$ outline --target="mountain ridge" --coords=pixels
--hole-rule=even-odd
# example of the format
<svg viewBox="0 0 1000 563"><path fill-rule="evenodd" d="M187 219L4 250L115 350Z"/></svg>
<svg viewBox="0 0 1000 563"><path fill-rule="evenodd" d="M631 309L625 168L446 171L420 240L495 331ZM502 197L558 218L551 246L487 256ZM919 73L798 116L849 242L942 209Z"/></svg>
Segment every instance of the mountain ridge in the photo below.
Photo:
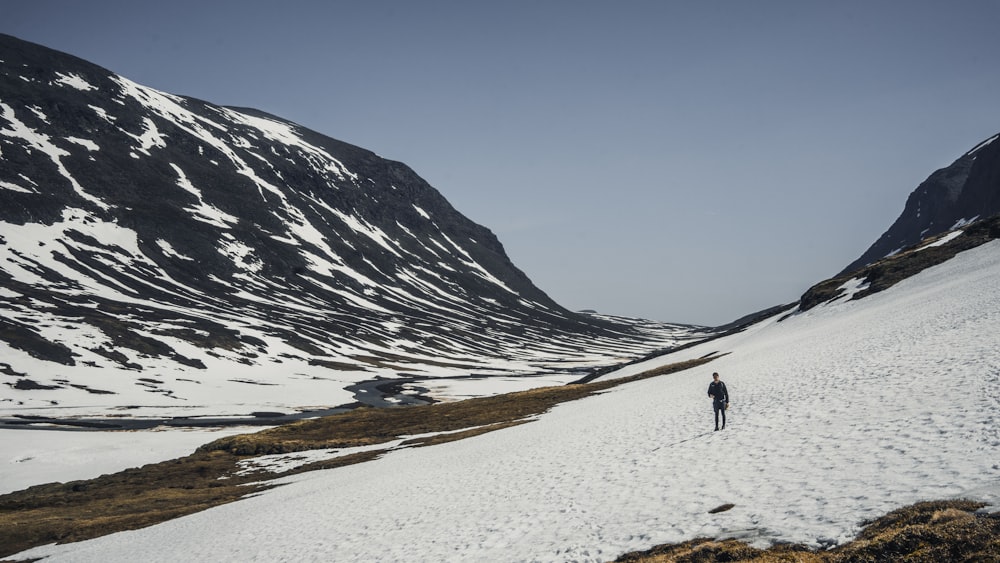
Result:
<svg viewBox="0 0 1000 563"><path fill-rule="evenodd" d="M843 269L837 276L842 276L902 250L917 245L923 240L956 229L980 219L985 219L1000 213L1000 143L995 142L1000 137L999 133L978 143L948 166L935 171L911 192L899 217L862 255Z"/></svg>
<svg viewBox="0 0 1000 563"><path fill-rule="evenodd" d="M257 109L223 106L148 88L73 56L0 34L0 199L0 383L0 403L8 413L105 415L176 416L322 410L369 400L379 404L416 400L433 380L437 396L451 396L446 382L496 382L505 377L515 389L539 374L569 383L742 327L793 305L770 308L714 329L568 311L553 301L510 261L494 232L467 219L410 167ZM994 187L1000 183L1000 144L995 136L980 143L947 168L936 171L912 193L900 218L849 270L855 270L952 227L974 221L998 205ZM842 294L846 273L816 285L799 299L802 310ZM214 387L212 404L196 404L206 385Z"/></svg>
<svg viewBox="0 0 1000 563"><path fill-rule="evenodd" d="M355 400L344 388L360 381L381 378L570 373L614 363L697 337L705 328L571 312L554 302L511 262L493 231L467 219L410 167L258 110L224 107L147 88L86 61L8 36L0 36L0 198L0 302L5 402L18 408L93 404L97 398L119 409L151 402L166 407L191 402L193 385L220 385L219 397L254 396L247 410L287 410L312 398L308 383L290 383L290 378L318 382L324 408ZM298 386L287 401L274 398L274 391L249 388Z"/></svg>

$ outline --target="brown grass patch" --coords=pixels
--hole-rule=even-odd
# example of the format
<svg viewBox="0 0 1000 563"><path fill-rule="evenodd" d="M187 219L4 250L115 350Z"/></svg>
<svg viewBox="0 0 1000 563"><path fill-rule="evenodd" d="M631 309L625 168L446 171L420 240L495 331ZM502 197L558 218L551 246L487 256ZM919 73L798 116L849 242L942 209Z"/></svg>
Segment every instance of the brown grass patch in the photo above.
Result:
<svg viewBox="0 0 1000 563"><path fill-rule="evenodd" d="M0 497L0 556L8 555L31 547L48 543L78 541L115 531L135 529L235 500L257 489L243 486L250 479L217 480L233 468L232 456L216 453L194 455L84 481L41 485Z"/></svg>
<svg viewBox="0 0 1000 563"><path fill-rule="evenodd" d="M381 409L365 408L321 418L298 421L251 434L228 437L206 444L190 456L145 466L89 480L42 485L0 496L0 558L40 545L84 540L120 531L140 528L230 502L269 487L259 481L277 476L266 472L238 475L240 461L264 454L287 453L316 449L335 449L384 443L413 435L447 433L411 440L407 446L427 446L456 440L521 424L563 402L575 400L626 383L688 369L711 361L707 358L665 366L636 376L613 380L544 388L448 403ZM384 450L359 453L306 465L281 475L331 468L372 460L383 454Z"/></svg>
<svg viewBox="0 0 1000 563"><path fill-rule="evenodd" d="M793 562L800 563L818 563L826 561L821 555L810 552L800 546L783 545L766 550L758 549L736 540L728 540L718 541L706 538L699 538L682 543L659 546L647 551L628 553L615 560L617 562L640 563L703 563L721 561L745 561L757 563Z"/></svg>
<svg viewBox="0 0 1000 563"><path fill-rule="evenodd" d="M468 431L474 434L506 427L513 423L545 412L560 403L575 400L626 383L685 370L709 362L712 357L673 364L630 377L597 382L549 387L453 402L385 409L364 407L348 412L320 418L298 421L251 434L226 437L202 446L199 451L221 450L238 455L260 455L310 450L364 446L388 442L404 436L443 432Z"/></svg>
<svg viewBox="0 0 1000 563"><path fill-rule="evenodd" d="M797 562L810 563L886 562L933 563L945 562L978 563L1000 563L1000 514L975 514L985 504L971 501L958 500L919 503L899 509L867 524L854 541L828 551L818 551L796 545L778 545L766 550L758 549L736 540L717 541L703 538L682 543L658 546L646 551L625 554L615 561L635 563L697 563L721 561L742 561L753 563Z"/></svg>

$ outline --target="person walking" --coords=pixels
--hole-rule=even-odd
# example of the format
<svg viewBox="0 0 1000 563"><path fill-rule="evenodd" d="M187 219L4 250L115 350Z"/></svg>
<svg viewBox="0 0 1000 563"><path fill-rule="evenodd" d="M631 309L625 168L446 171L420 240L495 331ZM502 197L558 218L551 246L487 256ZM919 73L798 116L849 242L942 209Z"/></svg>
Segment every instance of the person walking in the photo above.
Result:
<svg viewBox="0 0 1000 563"><path fill-rule="evenodd" d="M720 375L716 372L712 374L713 380L708 389L708 395L713 401L713 405L715 416L715 431L720 430L719 421L720 411L722 416L722 424L721 429L724 429L726 424L726 409L728 408L729 396L725 383L720 380Z"/></svg>

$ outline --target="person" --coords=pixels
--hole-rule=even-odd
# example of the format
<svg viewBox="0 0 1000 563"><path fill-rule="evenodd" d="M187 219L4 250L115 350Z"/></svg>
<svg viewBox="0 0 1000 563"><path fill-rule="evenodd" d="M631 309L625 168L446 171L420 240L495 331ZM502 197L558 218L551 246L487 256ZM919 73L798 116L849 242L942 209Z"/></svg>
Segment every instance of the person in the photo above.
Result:
<svg viewBox="0 0 1000 563"><path fill-rule="evenodd" d="M708 389L708 395L713 401L713 405L715 416L715 430L720 431L719 420L720 411L722 416L722 424L721 429L724 429L726 424L726 412L729 402L729 395L725 383L720 380L720 375L716 372L712 374L713 380Z"/></svg>

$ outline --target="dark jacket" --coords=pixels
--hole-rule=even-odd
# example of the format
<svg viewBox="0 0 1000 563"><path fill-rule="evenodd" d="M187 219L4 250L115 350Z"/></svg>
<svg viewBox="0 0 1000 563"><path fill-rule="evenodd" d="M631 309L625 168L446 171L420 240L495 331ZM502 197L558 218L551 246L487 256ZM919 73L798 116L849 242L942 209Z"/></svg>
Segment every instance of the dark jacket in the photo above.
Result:
<svg viewBox="0 0 1000 563"><path fill-rule="evenodd" d="M710 383L708 390L708 395L714 397L714 402L719 403L729 403L729 397L727 389L724 383L721 380L717 382L714 381Z"/></svg>

